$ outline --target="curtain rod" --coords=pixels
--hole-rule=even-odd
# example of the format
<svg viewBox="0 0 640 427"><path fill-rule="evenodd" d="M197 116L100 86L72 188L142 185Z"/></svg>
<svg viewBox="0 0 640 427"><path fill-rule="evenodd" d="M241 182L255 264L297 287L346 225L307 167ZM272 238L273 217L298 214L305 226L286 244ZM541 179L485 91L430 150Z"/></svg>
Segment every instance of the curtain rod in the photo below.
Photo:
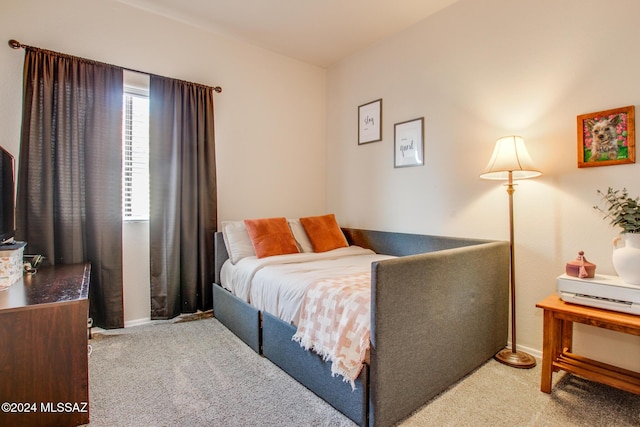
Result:
<svg viewBox="0 0 640 427"><path fill-rule="evenodd" d="M17 49L34 48L31 46L22 44L14 39L8 41L9 46L13 49ZM125 70L149 75L153 73L144 72L137 70L125 67L118 67ZM211 87L216 93L221 93L223 89L219 86ZM202 86L210 87L210 86L199 84ZM92 62L97 62L96 60ZM162 75L158 77L163 77ZM109 65L111 64L106 64ZM198 84L200 83L195 83Z"/></svg>

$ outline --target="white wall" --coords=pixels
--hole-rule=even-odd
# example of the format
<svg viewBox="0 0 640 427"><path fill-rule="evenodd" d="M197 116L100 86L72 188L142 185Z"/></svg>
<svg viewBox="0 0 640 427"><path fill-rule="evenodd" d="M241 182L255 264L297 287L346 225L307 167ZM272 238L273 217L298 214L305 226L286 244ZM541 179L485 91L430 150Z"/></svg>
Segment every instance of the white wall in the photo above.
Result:
<svg viewBox="0 0 640 427"><path fill-rule="evenodd" d="M216 96L216 121L219 216L221 220L274 215L299 216L334 211L343 225L388 230L508 240L506 191L497 183L478 179L499 136L521 134L544 176L519 183L515 195L518 304L518 343L535 351L542 347L542 316L534 304L555 290L555 277L562 272L565 263L583 249L601 274L613 274L610 242L617 233L590 208L598 201L595 190L626 186L632 194L640 195L640 165L576 168L576 115L640 103L638 52L640 4L633 0L610 0L605 7L596 0L463 0L396 36L362 51L328 69L326 83L324 70L132 8L111 0L81 1L5 0L0 18L0 40L16 39L28 44L150 72L223 87L224 92ZM0 143L17 155L19 144L23 52L0 47ZM586 327L577 327L576 347L593 356L640 371L639 338ZM393 169L393 123L425 116L425 167ZM357 146L357 106L381 97L383 101L383 141Z"/></svg>
<svg viewBox="0 0 640 427"><path fill-rule="evenodd" d="M640 54L637 47L640 37L640 3L634 0L610 0L605 6L598 0L463 0L396 36L387 39L330 67L327 77L327 193L327 206L345 225L376 229L508 240L508 196L499 182L480 180L479 175L490 158L496 138L513 134L522 135L535 162L544 174L539 178L519 182L515 195L518 344L538 352L542 346L542 313L534 304L555 291L556 277L563 272L565 262L576 258L578 250L584 250L588 260L597 264L597 273L613 275L611 242L617 233L591 207L599 201L595 190L626 186L633 195L640 196L640 164L577 169L576 115L640 104ZM586 355L640 370L640 338L578 325L574 347ZM425 116L425 166L393 169L393 124ZM357 146L357 106L383 97L383 141Z"/></svg>
<svg viewBox="0 0 640 427"><path fill-rule="evenodd" d="M151 304L150 295L150 262L149 239L149 226L147 221L125 221L123 225L123 265L124 277L123 286L125 327L150 321Z"/></svg>
<svg viewBox="0 0 640 427"><path fill-rule="evenodd" d="M215 121L218 191L218 215L220 220L279 215L293 217L325 212L325 70L261 49L129 7L114 0L3 0L0 15L0 39L4 43L0 50L0 144L18 156L21 115L23 51L10 49L6 43L12 38L25 44L110 63L138 70L205 84L222 86L224 92L215 96ZM149 288L138 273L146 268L128 258L125 263L125 322L136 321L148 305L148 297L137 295L139 287ZM133 230L132 239L144 246L144 236L136 240L138 230ZM138 248L127 246L125 253L137 253Z"/></svg>

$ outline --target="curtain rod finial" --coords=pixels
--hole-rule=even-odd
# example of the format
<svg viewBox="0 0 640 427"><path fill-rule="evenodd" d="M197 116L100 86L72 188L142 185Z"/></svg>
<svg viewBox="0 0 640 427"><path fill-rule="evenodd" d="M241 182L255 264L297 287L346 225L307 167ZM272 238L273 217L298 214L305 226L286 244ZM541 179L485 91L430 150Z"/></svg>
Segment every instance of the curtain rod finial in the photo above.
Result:
<svg viewBox="0 0 640 427"><path fill-rule="evenodd" d="M8 41L9 46L14 49L18 49L22 48L22 44L19 42L13 39L12 39Z"/></svg>
<svg viewBox="0 0 640 427"><path fill-rule="evenodd" d="M216 93L220 93L222 92L222 88L219 86L217 86L213 88Z"/></svg>

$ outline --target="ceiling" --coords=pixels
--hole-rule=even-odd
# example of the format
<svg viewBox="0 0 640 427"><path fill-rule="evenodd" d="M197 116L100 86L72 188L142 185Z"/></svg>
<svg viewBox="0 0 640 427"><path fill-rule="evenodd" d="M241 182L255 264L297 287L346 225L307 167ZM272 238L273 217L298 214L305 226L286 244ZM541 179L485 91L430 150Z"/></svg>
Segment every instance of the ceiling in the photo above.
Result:
<svg viewBox="0 0 640 427"><path fill-rule="evenodd" d="M459 0L117 0L125 4L249 43L315 65L326 67L358 50L405 29Z"/></svg>

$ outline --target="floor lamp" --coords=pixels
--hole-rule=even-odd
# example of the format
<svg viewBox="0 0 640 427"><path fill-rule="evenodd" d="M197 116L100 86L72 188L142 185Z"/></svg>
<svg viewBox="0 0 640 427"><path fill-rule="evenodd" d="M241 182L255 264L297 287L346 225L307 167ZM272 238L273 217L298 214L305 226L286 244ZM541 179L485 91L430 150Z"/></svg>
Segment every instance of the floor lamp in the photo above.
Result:
<svg viewBox="0 0 640 427"><path fill-rule="evenodd" d="M497 140L492 156L487 166L480 176L484 179L497 180L507 180L507 191L509 198L510 255L510 294L511 316L511 349L505 348L494 356L496 360L511 367L522 368L533 368L536 364L535 358L526 352L518 351L516 347L516 316L514 239L513 194L515 190L513 180L538 177L542 173L536 169L521 137L517 136L507 136Z"/></svg>

